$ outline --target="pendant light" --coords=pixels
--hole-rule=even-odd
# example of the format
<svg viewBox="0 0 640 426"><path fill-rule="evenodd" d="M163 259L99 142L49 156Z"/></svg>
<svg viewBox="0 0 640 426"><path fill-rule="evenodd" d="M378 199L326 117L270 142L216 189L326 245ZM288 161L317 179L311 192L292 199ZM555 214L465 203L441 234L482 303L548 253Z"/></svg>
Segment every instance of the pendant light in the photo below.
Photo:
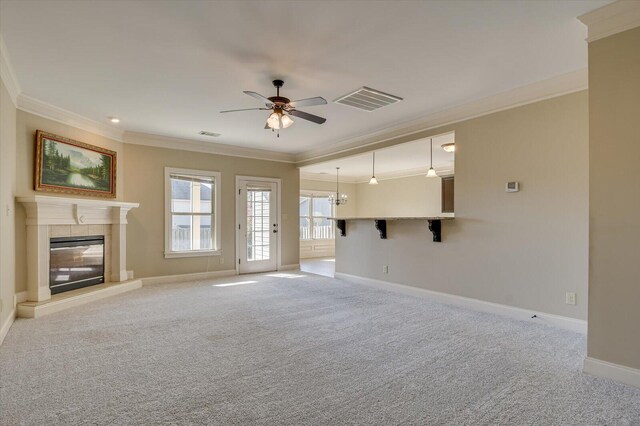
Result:
<svg viewBox="0 0 640 426"><path fill-rule="evenodd" d="M329 197L329 202L331 205L335 205L337 206L346 204L348 200L348 198L346 194L340 194L339 191L339 171L340 167L336 167L336 194L330 194Z"/></svg>
<svg viewBox="0 0 640 426"><path fill-rule="evenodd" d="M375 152L373 152L372 155L372 176L369 182L370 185L377 185L378 183L378 182L375 176Z"/></svg>
<svg viewBox="0 0 640 426"><path fill-rule="evenodd" d="M430 137L430 168L425 176L429 178L436 177L438 176L436 172L433 167L433 149L432 140Z"/></svg>

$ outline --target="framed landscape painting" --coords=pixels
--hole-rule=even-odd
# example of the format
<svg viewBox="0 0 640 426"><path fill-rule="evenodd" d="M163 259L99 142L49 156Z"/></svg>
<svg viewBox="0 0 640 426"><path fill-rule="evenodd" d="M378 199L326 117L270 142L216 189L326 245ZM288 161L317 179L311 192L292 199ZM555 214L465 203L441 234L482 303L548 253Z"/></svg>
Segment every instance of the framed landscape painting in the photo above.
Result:
<svg viewBox="0 0 640 426"><path fill-rule="evenodd" d="M116 152L66 138L38 130L36 136L35 190L52 192L115 198L116 194Z"/></svg>

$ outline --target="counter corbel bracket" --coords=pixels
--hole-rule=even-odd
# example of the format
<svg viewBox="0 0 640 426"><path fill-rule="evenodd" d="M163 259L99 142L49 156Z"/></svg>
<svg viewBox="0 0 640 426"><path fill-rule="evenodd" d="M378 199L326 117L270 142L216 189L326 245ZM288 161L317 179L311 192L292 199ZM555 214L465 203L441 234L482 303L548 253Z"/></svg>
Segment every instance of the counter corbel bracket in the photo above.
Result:
<svg viewBox="0 0 640 426"><path fill-rule="evenodd" d="M340 236L345 237L346 235L346 220L343 220L339 219L337 220L336 221L336 226L340 231Z"/></svg>
<svg viewBox="0 0 640 426"><path fill-rule="evenodd" d="M442 240L441 229L441 220L437 219L429 219L428 222L428 227L431 232L432 232L433 236L433 242L441 242Z"/></svg>
<svg viewBox="0 0 640 426"><path fill-rule="evenodd" d="M387 239L387 221L385 220L379 219L375 219L374 221L376 229L378 230L380 235L380 239Z"/></svg>

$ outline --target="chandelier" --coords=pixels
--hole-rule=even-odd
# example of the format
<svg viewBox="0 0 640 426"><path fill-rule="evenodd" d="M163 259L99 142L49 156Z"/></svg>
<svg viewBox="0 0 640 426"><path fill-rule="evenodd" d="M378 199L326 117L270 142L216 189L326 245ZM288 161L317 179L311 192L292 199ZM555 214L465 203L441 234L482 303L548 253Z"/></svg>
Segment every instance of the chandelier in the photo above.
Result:
<svg viewBox="0 0 640 426"><path fill-rule="evenodd" d="M339 171L340 167L336 167L336 194L330 194L329 197L329 202L331 205L335 205L337 206L346 204L348 200L348 198L346 194L340 194L339 189Z"/></svg>

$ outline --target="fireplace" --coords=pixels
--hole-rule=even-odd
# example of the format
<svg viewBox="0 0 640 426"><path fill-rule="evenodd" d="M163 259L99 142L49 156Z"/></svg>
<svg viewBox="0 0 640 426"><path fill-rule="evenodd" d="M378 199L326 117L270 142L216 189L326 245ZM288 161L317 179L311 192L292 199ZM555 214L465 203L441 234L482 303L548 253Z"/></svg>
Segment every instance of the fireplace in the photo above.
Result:
<svg viewBox="0 0 640 426"><path fill-rule="evenodd" d="M49 286L51 294L55 294L105 282L105 261L104 236L59 237L50 239L50 263Z"/></svg>

